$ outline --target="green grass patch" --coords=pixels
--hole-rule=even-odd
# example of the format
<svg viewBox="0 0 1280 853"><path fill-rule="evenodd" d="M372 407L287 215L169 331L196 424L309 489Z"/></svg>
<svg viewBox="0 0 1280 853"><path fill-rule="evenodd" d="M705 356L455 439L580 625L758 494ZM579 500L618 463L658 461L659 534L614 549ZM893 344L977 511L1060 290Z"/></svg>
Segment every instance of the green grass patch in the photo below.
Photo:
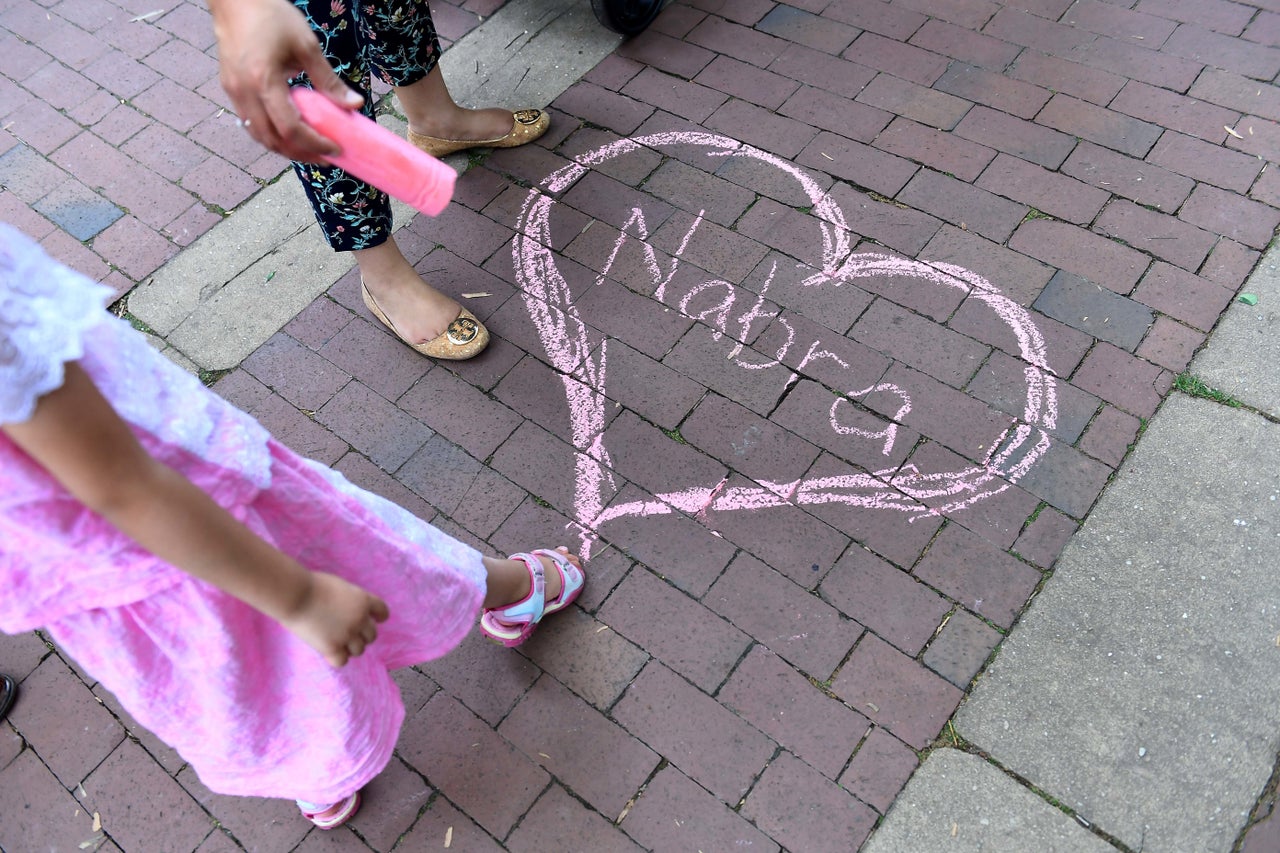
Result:
<svg viewBox="0 0 1280 853"><path fill-rule="evenodd" d="M142 333L159 337L158 333L143 321L130 313L125 312L122 317L129 322L132 327Z"/></svg>
<svg viewBox="0 0 1280 853"><path fill-rule="evenodd" d="M200 370L197 375L202 384L206 386L211 386L224 376L231 372L231 369L220 369L218 370Z"/></svg>
<svg viewBox="0 0 1280 853"><path fill-rule="evenodd" d="M1146 418L1140 418L1140 425L1132 442L1127 447L1126 453L1132 451L1147 429L1149 425L1149 420Z"/></svg>
<svg viewBox="0 0 1280 853"><path fill-rule="evenodd" d="M1202 380L1189 373L1182 373L1175 379L1174 384L1175 389L1190 396L1206 399L1234 408L1240 408L1242 404L1227 393L1211 387Z"/></svg>

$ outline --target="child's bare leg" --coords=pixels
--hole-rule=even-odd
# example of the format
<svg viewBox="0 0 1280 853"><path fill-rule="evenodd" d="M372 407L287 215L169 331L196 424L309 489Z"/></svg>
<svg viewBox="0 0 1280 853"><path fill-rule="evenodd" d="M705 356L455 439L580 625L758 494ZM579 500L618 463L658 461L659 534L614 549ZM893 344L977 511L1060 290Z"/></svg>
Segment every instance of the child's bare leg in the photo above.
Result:
<svg viewBox="0 0 1280 853"><path fill-rule="evenodd" d="M500 607L522 600L529 595L531 580L529 571L523 561L485 557L483 562L487 571L487 589L483 607L489 609ZM538 557L544 566L547 600L553 600L559 597L563 587L561 575L549 557ZM579 556L568 553L567 549L560 548L574 566L581 566Z"/></svg>

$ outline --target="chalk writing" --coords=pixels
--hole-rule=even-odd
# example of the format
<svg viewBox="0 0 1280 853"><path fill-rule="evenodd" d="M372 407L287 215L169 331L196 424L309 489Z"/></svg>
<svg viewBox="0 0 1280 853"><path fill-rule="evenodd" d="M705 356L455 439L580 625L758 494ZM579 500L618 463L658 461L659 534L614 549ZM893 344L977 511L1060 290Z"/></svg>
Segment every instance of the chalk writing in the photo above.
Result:
<svg viewBox="0 0 1280 853"><path fill-rule="evenodd" d="M1026 311L977 273L952 264L912 260L880 252L852 252L852 234L837 203L810 175L780 158L720 135L697 132L670 132L620 140L589 151L549 176L525 198L513 247L516 276L525 305L551 363L560 374L570 415L569 438L576 451L573 516L581 531L581 552L588 556L597 533L608 521L629 516L645 517L680 512L703 519L708 511L757 511L788 505L838 504L904 513L909 519L955 512L1003 491L1023 476L1047 450L1057 416L1057 385L1047 364L1044 340ZM725 479L610 505L618 490L605 440L608 338L593 353L587 329L550 247L554 196L564 192L592 168L635 151L692 146L712 158L744 157L775 168L793 180L811 203L810 211L821 237L821 262L798 283L800 288L833 287L863 279L892 277L955 291L963 297L978 300L1013 332L1024 367L1026 394L1022 415L1013 425L984 441L985 458L952 471L924 472L913 464L887 464L900 427L913 409L909 390L887 382L841 389L826 415L834 434L869 441L886 459L885 467L851 474L731 485ZM652 247L644 211L637 206L630 213L595 281L605 281L628 241L639 246L656 301L710 328L713 338L735 341L728 357L742 370L788 370L787 385L796 382L806 367L824 360L847 372L852 366L815 337L805 340L778 310L769 310L767 296L777 274L776 262L749 306L737 304L743 291L714 276L681 289L673 283L685 255L705 221L705 209L694 218L672 258L661 258ZM877 429L867 427L865 410L854 423L855 401L872 394L897 400L896 409ZM775 351L761 354L745 346L754 333L772 320L786 331ZM783 363L795 355L793 370Z"/></svg>

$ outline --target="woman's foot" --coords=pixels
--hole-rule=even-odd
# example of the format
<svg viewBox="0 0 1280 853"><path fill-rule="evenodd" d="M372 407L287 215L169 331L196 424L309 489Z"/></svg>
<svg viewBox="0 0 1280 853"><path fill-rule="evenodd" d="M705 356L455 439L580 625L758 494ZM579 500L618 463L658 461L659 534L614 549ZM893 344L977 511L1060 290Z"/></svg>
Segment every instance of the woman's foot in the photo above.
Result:
<svg viewBox="0 0 1280 853"><path fill-rule="evenodd" d="M586 581L580 559L561 546L555 550L539 549L532 552L515 554L505 561L494 561L490 568L489 590L480 624L484 635L509 647L520 645L529 637L544 617L568 607L578 596Z"/></svg>
<svg viewBox="0 0 1280 853"><path fill-rule="evenodd" d="M537 109L524 109L514 112L498 108L466 109L452 100L438 64L429 73L416 82L395 88L396 96L407 120L409 142L437 157L474 147L514 147L532 141L542 135L549 125L549 115Z"/></svg>
<svg viewBox="0 0 1280 853"><path fill-rule="evenodd" d="M489 333L477 319L451 298L427 284L403 256L391 239L382 245L354 252L361 274L363 300L373 315L405 343L424 355L439 358L456 360L470 358L480 353L488 343Z"/></svg>
<svg viewBox="0 0 1280 853"><path fill-rule="evenodd" d="M524 109L513 112L491 108L479 110L462 110L455 121L449 122L436 121L431 128L410 125L407 137L409 142L432 156L439 157L476 147L505 148L516 147L534 141L545 133L551 120L547 113L536 109Z"/></svg>
<svg viewBox="0 0 1280 853"><path fill-rule="evenodd" d="M409 130L418 135L451 140L488 140L501 137L511 132L514 126L512 111L497 108L468 109L456 106L449 110L436 110L425 116L419 122L409 121Z"/></svg>

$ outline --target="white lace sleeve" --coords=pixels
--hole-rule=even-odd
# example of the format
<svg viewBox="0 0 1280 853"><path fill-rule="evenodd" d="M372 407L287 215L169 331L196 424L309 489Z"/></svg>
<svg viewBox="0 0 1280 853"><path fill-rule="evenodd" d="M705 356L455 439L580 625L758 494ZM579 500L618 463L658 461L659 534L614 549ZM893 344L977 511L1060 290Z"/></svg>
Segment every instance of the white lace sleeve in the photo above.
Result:
<svg viewBox="0 0 1280 853"><path fill-rule="evenodd" d="M11 227L0 222L0 423L22 422L30 418L39 397L61 386L64 379L64 364L78 359L84 354L83 333L105 319L104 308L112 290L52 260L36 243Z"/></svg>

